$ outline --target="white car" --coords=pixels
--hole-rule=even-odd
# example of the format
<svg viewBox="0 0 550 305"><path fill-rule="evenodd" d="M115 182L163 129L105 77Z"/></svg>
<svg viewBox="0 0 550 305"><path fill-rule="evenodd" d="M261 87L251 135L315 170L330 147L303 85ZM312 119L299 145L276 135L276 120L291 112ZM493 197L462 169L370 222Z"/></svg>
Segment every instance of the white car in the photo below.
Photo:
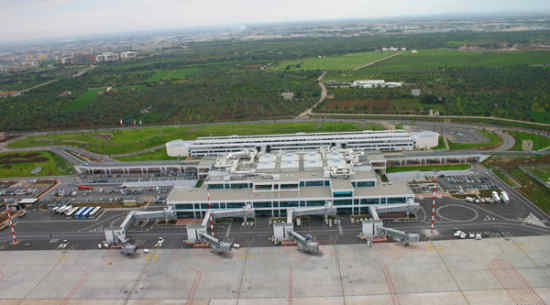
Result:
<svg viewBox="0 0 550 305"><path fill-rule="evenodd" d="M475 237L475 233L471 233L473 232L469 233L469 237L470 239L474 239Z"/></svg>
<svg viewBox="0 0 550 305"><path fill-rule="evenodd" d="M455 238L459 238L460 236L463 232L459 230L457 230L453 235Z"/></svg>
<svg viewBox="0 0 550 305"><path fill-rule="evenodd" d="M476 240L481 240L482 238L482 234L481 233L477 233L475 237Z"/></svg>
<svg viewBox="0 0 550 305"><path fill-rule="evenodd" d="M468 235L464 232L461 232L460 237L461 239L465 239L467 236Z"/></svg>

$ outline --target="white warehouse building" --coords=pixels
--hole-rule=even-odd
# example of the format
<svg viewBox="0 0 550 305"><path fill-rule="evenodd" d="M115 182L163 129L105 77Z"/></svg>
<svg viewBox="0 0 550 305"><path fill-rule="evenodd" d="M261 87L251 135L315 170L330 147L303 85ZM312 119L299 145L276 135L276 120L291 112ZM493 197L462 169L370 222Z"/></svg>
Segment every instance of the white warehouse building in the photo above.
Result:
<svg viewBox="0 0 550 305"><path fill-rule="evenodd" d="M367 131L320 133L305 133L270 135L240 136L202 137L190 141L176 140L166 143L167 152L168 156L190 157L199 157L211 155L220 155L231 152L236 152L248 149L260 152L317 150L323 147L336 148L349 148L357 150L402 151L408 151L418 149L428 149L438 145L439 133L427 131L419 132L409 132L402 130L389 130L387 131Z"/></svg>

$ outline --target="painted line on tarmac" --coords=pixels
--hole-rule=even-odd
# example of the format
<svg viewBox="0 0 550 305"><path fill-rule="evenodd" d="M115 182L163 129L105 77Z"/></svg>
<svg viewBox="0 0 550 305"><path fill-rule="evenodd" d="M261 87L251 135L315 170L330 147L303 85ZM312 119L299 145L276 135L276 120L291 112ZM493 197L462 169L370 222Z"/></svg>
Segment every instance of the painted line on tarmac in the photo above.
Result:
<svg viewBox="0 0 550 305"><path fill-rule="evenodd" d="M61 304L69 304L67 303L71 300L75 293L83 287L86 280L88 276L88 272L84 272L81 276L79 280L71 289L65 296L63 299L63 303Z"/></svg>

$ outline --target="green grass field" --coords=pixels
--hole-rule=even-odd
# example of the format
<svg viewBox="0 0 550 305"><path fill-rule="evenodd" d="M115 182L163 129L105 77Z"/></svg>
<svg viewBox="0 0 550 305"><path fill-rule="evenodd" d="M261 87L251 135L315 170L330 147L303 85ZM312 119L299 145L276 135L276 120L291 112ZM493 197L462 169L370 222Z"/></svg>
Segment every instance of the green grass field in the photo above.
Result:
<svg viewBox="0 0 550 305"><path fill-rule="evenodd" d="M493 173L506 183L508 185L512 187L514 187L517 185L510 178L502 169L498 168L493 168Z"/></svg>
<svg viewBox="0 0 550 305"><path fill-rule="evenodd" d="M284 123L227 124L208 124L192 126L155 128L125 129L110 131L87 133L54 134L43 136L34 136L21 139L10 143L9 148L18 148L48 145L71 145L81 147L90 151L105 154L119 154L135 152L163 144L171 140L178 139L189 140L204 136L252 135L257 134L274 134L304 132L329 132L363 130L368 128L349 122L286 122ZM371 129L384 129L383 125L375 124L370 124ZM109 140L105 140L105 136L110 136Z"/></svg>
<svg viewBox="0 0 550 305"><path fill-rule="evenodd" d="M442 150L446 149L444 138L441 136L439 136L438 141L438 146L434 147L433 150Z"/></svg>
<svg viewBox="0 0 550 305"><path fill-rule="evenodd" d="M545 166L533 167L529 168L533 173L542 179L546 181L549 181L550 179L550 164L549 166Z"/></svg>
<svg viewBox="0 0 550 305"><path fill-rule="evenodd" d="M289 66L289 70L350 70L369 63L394 54L393 52L380 52L377 51L373 52L367 52L353 53L337 56L321 57L323 58L312 57L294 60L288 60L282 61L277 65L272 67L271 70L278 71L285 71Z"/></svg>
<svg viewBox="0 0 550 305"><path fill-rule="evenodd" d="M547 213L550 213L550 190L540 184L529 176L524 173L518 168L505 170L517 181L522 184L522 187L518 189L520 192L536 204L540 208Z"/></svg>
<svg viewBox="0 0 550 305"><path fill-rule="evenodd" d="M479 149L489 149L498 147L502 142L502 140L496 133L484 130L480 130L478 132L490 140L486 143L476 143L466 144L449 141L449 146L450 150L456 150Z"/></svg>
<svg viewBox="0 0 550 305"><path fill-rule="evenodd" d="M453 170L466 170L471 168L471 165L467 164L455 164L451 165L439 165L417 166L412 166L394 167L388 168L387 171L389 173L399 172L416 171L433 171L438 170L436 171Z"/></svg>
<svg viewBox="0 0 550 305"><path fill-rule="evenodd" d="M99 92L104 90L104 88L93 88L95 89L90 89L76 98L73 102L69 104L64 107L64 111L80 111L84 109L90 104L97 98Z"/></svg>
<svg viewBox="0 0 550 305"><path fill-rule="evenodd" d="M518 151L522 151L522 140L533 140L533 150L537 150L545 148L550 146L550 138L525 132L513 131L505 131L514 137L515 145L509 150Z"/></svg>
<svg viewBox="0 0 550 305"><path fill-rule="evenodd" d="M178 79L183 79L190 74L195 72L199 69L193 68L186 68L188 69L168 70L155 70L153 75L148 79L147 80L148 82L155 81L167 80Z"/></svg>
<svg viewBox="0 0 550 305"><path fill-rule="evenodd" d="M128 162L149 161L173 160L178 160L178 158L176 157L171 157L167 155L166 148L161 148L161 149L151 152L141 154L133 156L123 157L113 158L116 160Z"/></svg>
<svg viewBox="0 0 550 305"><path fill-rule="evenodd" d="M421 50L416 54L407 52L383 62L377 64L369 68L369 70L379 70L387 72L408 72L433 70L448 67L473 67L477 66L494 67L521 65L547 64L550 63L550 52L538 51L522 51L502 53L490 52L465 52L453 50L437 49L432 50Z"/></svg>
<svg viewBox="0 0 550 305"><path fill-rule="evenodd" d="M99 96L98 92L105 90L105 88L94 88L90 89L76 98L72 103L68 104L64 107L64 111L82 111L90 104ZM137 85L129 85L118 87L113 88L113 90L122 89L136 88L137 89L141 88L145 88L145 85L139 84Z"/></svg>
<svg viewBox="0 0 550 305"><path fill-rule="evenodd" d="M31 152L9 153L0 153L0 178L25 177L58 176L73 174L72 167L62 158L50 152L44 151L40 152ZM32 172L36 167L41 167L41 171L36 174L32 174Z"/></svg>

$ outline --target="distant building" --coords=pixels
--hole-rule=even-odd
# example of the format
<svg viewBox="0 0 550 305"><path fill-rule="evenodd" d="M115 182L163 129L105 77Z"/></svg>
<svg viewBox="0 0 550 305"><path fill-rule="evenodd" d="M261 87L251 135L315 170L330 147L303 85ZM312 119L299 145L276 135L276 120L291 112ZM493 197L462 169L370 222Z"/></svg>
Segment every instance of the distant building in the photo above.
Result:
<svg viewBox="0 0 550 305"><path fill-rule="evenodd" d="M401 50L401 51L405 51L408 49L406 47L402 47Z"/></svg>
<svg viewBox="0 0 550 305"><path fill-rule="evenodd" d="M19 91L12 90L10 91L0 91L0 98L13 97L18 96L22 93Z"/></svg>
<svg viewBox="0 0 550 305"><path fill-rule="evenodd" d="M120 58L121 60L132 59L137 57L137 52L133 51L125 51L120 53Z"/></svg>
<svg viewBox="0 0 550 305"><path fill-rule="evenodd" d="M66 56L61 58L60 63L64 65L73 64L73 57L71 56Z"/></svg>
<svg viewBox="0 0 550 305"><path fill-rule="evenodd" d="M419 52L416 50L412 50L411 52L412 54L416 54Z"/></svg>
<svg viewBox="0 0 550 305"><path fill-rule="evenodd" d="M60 95L59 93L59 97L63 97L72 95L72 92L67 90L63 91Z"/></svg>
<svg viewBox="0 0 550 305"><path fill-rule="evenodd" d="M75 64L90 64L95 63L95 57L85 54L75 54L73 57L72 63Z"/></svg>
<svg viewBox="0 0 550 305"><path fill-rule="evenodd" d="M412 89L411 92L412 95L416 97L420 96L421 94L421 89Z"/></svg>
<svg viewBox="0 0 550 305"><path fill-rule="evenodd" d="M415 142L415 148L418 149L427 149L438 146L439 135L438 133L431 131L419 131L421 132L416 132L412 134L412 136Z"/></svg>
<svg viewBox="0 0 550 305"><path fill-rule="evenodd" d="M95 56L96 62L110 62L117 61L121 58L120 57L118 53L109 52L105 52L101 54L99 54Z"/></svg>

